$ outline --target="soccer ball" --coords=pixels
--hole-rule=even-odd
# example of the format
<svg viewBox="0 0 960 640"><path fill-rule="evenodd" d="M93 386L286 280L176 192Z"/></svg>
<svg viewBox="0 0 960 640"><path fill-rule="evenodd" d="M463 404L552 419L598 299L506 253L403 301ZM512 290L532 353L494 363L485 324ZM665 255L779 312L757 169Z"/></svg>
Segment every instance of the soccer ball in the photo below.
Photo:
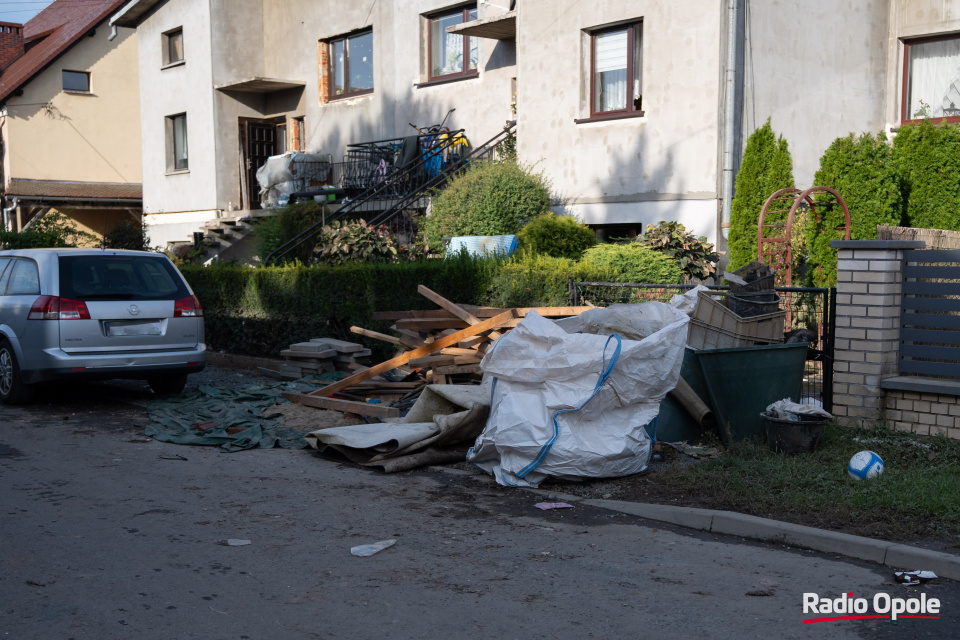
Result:
<svg viewBox="0 0 960 640"><path fill-rule="evenodd" d="M884 463L880 456L871 451L862 451L855 454L850 460L848 467L848 474L855 479L860 480L877 477L884 471Z"/></svg>

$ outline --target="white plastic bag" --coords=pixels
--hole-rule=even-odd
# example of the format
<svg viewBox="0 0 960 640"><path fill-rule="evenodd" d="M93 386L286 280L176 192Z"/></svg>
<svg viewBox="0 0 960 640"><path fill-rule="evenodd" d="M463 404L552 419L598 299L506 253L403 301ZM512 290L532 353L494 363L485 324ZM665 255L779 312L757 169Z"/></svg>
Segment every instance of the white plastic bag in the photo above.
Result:
<svg viewBox="0 0 960 640"><path fill-rule="evenodd" d="M552 322L531 311L512 332L497 340L480 365L487 376L494 377L490 418L466 459L494 474L498 483L509 486L536 486L545 478L621 477L645 470L650 457L650 440L645 428L657 415L662 398L678 383L689 317L667 304L650 302L591 310L575 321ZM611 335L572 332L598 330ZM619 335L646 336L641 339L625 339Z"/></svg>

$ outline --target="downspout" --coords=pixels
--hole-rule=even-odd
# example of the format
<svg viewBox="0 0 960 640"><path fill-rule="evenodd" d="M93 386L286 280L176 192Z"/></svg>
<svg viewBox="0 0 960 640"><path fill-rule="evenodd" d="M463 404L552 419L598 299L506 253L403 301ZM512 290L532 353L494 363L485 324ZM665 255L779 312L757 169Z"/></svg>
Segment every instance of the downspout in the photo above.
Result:
<svg viewBox="0 0 960 640"><path fill-rule="evenodd" d="M727 51L724 84L725 90L722 170L722 207L721 232L723 239L727 240L729 232L734 185L735 121L736 64L737 60L736 35L738 15L738 0L727 0L728 4L727 29Z"/></svg>
<svg viewBox="0 0 960 640"><path fill-rule="evenodd" d="M11 212L17 208L18 204L18 197L13 197L11 201L11 206L3 209L3 230L6 231L10 230L9 227L9 217Z"/></svg>

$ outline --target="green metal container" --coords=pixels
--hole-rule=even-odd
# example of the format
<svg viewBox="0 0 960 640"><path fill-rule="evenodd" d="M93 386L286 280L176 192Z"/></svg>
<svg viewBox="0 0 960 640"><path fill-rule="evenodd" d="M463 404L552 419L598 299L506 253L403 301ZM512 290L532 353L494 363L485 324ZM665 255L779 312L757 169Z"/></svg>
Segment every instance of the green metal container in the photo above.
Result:
<svg viewBox="0 0 960 640"><path fill-rule="evenodd" d="M727 445L741 440L758 437L765 438L764 420L760 414L772 403L785 398L799 401L808 345L803 343L706 350L700 350L697 355L709 393L710 403L715 413L722 442Z"/></svg>

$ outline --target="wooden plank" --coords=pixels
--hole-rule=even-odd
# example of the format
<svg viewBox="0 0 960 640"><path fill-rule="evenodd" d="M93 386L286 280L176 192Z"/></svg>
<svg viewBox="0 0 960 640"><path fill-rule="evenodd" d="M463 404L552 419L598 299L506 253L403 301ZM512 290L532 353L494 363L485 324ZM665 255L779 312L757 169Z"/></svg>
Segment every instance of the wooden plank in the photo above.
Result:
<svg viewBox="0 0 960 640"><path fill-rule="evenodd" d="M462 364L458 365L444 366L435 367L434 369L435 375L448 375L467 374L480 373L481 371L479 364Z"/></svg>
<svg viewBox="0 0 960 640"><path fill-rule="evenodd" d="M416 310L404 311L382 312L373 312L371 316L372 320L388 320L415 319L438 318L452 318L457 317L443 308L439 310Z"/></svg>
<svg viewBox="0 0 960 640"><path fill-rule="evenodd" d="M471 326L481 323L480 319L461 307L441 296L423 285L418 285L418 293L419 293L466 322ZM493 331L489 334L491 339L495 339L501 336L500 332Z"/></svg>
<svg viewBox="0 0 960 640"><path fill-rule="evenodd" d="M426 357L411 359L408 364L413 367L419 368L424 367L429 367L449 365L455 364L455 356L424 356Z"/></svg>
<svg viewBox="0 0 960 640"><path fill-rule="evenodd" d="M396 408L382 405L340 399L336 398L320 397L290 392L283 392L282 396L292 402L312 407L383 418L395 418L400 416L400 410Z"/></svg>
<svg viewBox="0 0 960 640"><path fill-rule="evenodd" d="M443 348L458 343L459 341L489 330L507 321L514 316L514 311L510 311L467 328L454 334L437 340L430 344L398 356L326 387L312 391L309 395L314 396L327 396L347 388L362 381L367 380L379 374L393 369L403 365L412 359L429 355L439 351Z"/></svg>
<svg viewBox="0 0 960 640"><path fill-rule="evenodd" d="M424 341L417 332L408 330L401 330L396 327L396 325L391 326L391 330L400 334L399 338L402 344L408 348L414 349L422 347L425 343Z"/></svg>
<svg viewBox="0 0 960 640"><path fill-rule="evenodd" d="M355 334L364 336L386 342L399 346L405 346L399 338L385 334L370 330L355 326L351 326L350 331Z"/></svg>
<svg viewBox="0 0 960 640"><path fill-rule="evenodd" d="M373 320L441 319L450 319L458 317L445 309L428 310L381 312L375 312L371 315ZM521 318L531 310L535 309L542 317L564 317L577 315L594 307L590 305L586 306L547 307L529 308L515 308ZM492 317L508 310L504 308L486 307L478 307L470 305L457 305L480 319Z"/></svg>
<svg viewBox="0 0 960 640"><path fill-rule="evenodd" d="M467 322L458 318L452 319L423 319L401 320L397 321L396 325L398 329L424 331L454 329L458 330L469 326ZM522 319L520 318L514 318L496 326L498 329L515 327Z"/></svg>
<svg viewBox="0 0 960 640"><path fill-rule="evenodd" d="M548 307L526 308L516 308L519 317L523 317L532 310L536 310L538 314L544 317L565 317L578 315L588 310L593 307L587 306L567 306L565 307ZM486 309L473 310L474 315L481 318L486 317L490 312Z"/></svg>
<svg viewBox="0 0 960 640"><path fill-rule="evenodd" d="M482 345L484 346L488 339L488 337L484 335L485 336L476 336L459 342L458 347L466 349L477 348Z"/></svg>
<svg viewBox="0 0 960 640"><path fill-rule="evenodd" d="M417 389L424 385L424 381L398 382L372 380L368 380L357 384L349 388L360 389L358 388L369 389L403 389L408 390Z"/></svg>
<svg viewBox="0 0 960 640"><path fill-rule="evenodd" d="M458 356L473 357L477 355L478 351L475 349L470 349L454 347L448 347L441 350L442 355Z"/></svg>

